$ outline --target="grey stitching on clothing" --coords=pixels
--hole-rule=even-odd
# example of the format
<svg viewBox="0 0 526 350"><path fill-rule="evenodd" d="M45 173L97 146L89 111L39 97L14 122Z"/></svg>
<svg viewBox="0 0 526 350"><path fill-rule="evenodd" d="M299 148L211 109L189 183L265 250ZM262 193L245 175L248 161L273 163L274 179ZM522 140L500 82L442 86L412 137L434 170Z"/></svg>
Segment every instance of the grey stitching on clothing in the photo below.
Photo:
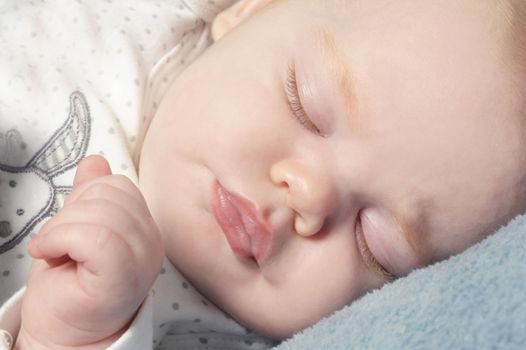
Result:
<svg viewBox="0 0 526 350"><path fill-rule="evenodd" d="M91 121L87 101L81 92L75 91L70 96L69 117L25 166L13 166L0 163L0 173L7 173L10 177L22 174L31 174L39 178L47 187L47 201L44 201L38 212L28 215L27 210L18 207L15 212L20 216L28 216L21 229L15 229L19 232L13 232L12 224L5 218L0 218L0 238L6 238L0 242L0 254L7 252L23 240L35 226L39 222L46 217L54 214L63 203L64 198L71 190L71 186L59 187L54 184L53 178L73 167L84 157L90 137ZM18 183L14 180L10 180L9 185L14 191ZM5 214L6 210L1 210L0 214Z"/></svg>

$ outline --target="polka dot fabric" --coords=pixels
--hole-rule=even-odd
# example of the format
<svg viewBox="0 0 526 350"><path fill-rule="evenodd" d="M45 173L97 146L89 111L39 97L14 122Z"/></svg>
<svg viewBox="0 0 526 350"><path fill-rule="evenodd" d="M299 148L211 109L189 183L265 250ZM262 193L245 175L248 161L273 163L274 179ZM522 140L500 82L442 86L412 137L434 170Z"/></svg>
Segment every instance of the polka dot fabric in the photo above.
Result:
<svg viewBox="0 0 526 350"><path fill-rule="evenodd" d="M30 258L26 252L27 241L61 206L70 189L77 162L86 154L100 154L107 158L114 173L124 174L137 182L136 159L143 136L170 82L210 44L210 22L220 10L231 4L233 0L3 0L0 4L0 127L0 305L0 329L6 321L6 315L14 313L12 308L6 312L5 301L24 285L30 265ZM153 328L150 341L152 349L260 349L271 347L270 342L241 327L199 294L167 261L149 297L153 312L141 314L140 329L132 328L126 334L131 338L144 335L144 329ZM111 349L133 349L117 343Z"/></svg>
<svg viewBox="0 0 526 350"><path fill-rule="evenodd" d="M202 19L181 1L154 0L132 1L100 0L94 1L74 0L39 0L31 1L3 0L0 6L0 124L0 231L0 237L15 234L11 217L24 207L10 208L5 197L6 184L21 177L12 175L30 171L29 163L46 148L57 134L74 134L77 130L61 130L70 120L71 107L70 96L77 91L83 95L88 116L83 140L76 134L70 149L83 149L83 154L102 154L108 159L114 172L125 174L135 181L137 177L132 158L144 114L156 112L144 106L144 97L154 83L150 81L152 71L166 55L177 51L183 45L193 48L183 54L196 56L210 44L208 27ZM45 216L21 240L7 251L0 250L0 302L23 285L30 259L16 257L24 254L28 236L37 231ZM75 166L64 167L51 179L54 187L71 187ZM34 200L34 195L20 186L18 197L27 196L27 202ZM170 79L174 79L185 66L174 61L175 65ZM157 88L154 100L160 100L163 90ZM52 157L60 158L53 149L49 148ZM38 215L26 209L24 216ZM17 273L8 273L15 268Z"/></svg>

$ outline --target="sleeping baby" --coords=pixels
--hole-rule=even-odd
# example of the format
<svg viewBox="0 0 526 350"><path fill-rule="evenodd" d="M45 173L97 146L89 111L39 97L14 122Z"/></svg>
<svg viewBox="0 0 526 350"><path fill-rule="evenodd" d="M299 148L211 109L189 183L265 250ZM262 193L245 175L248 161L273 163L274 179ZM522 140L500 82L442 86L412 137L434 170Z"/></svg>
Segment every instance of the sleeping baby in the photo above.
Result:
<svg viewBox="0 0 526 350"><path fill-rule="evenodd" d="M136 142L138 183L111 171L106 159L93 155L80 162L67 200L29 242L28 250L34 261L25 289L9 302L9 321L21 316L20 328L12 327L17 349L119 349L170 348L165 336L183 333L203 346L225 346L227 335L200 325L203 319L189 315L190 324L177 329L168 317L158 324L159 315L182 313L181 304L161 298L194 288L207 298L197 299L203 309L214 305L246 329L243 341L231 341L230 349L265 348L313 324L374 289L418 269L465 250L526 209L526 117L525 113L526 3L520 0L404 0L395 2L386 0L241 0L216 15L211 27L216 42L166 85L154 112ZM80 92L72 96L74 113L95 114L84 106L90 100ZM163 260L164 254L184 280L171 288L163 278L171 269ZM173 327L159 336L159 329Z"/></svg>

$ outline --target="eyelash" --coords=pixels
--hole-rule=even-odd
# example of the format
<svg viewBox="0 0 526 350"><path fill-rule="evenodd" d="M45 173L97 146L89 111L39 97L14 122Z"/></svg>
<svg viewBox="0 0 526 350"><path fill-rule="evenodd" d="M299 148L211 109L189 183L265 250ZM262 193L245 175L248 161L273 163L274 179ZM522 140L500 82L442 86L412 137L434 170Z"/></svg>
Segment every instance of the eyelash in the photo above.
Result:
<svg viewBox="0 0 526 350"><path fill-rule="evenodd" d="M306 113L302 105L299 97L299 93L298 89L295 69L294 65L290 64L288 68L287 77L285 87L288 103L291 110L295 117L303 127L312 132L318 135L322 136L321 132L318 128L310 119Z"/></svg>
<svg viewBox="0 0 526 350"><path fill-rule="evenodd" d="M367 245L364 235L360 219L359 218L356 224L355 233L357 241L359 251L361 255L365 261L366 265L382 276L389 281L392 281L396 279L396 276L384 268L376 259Z"/></svg>

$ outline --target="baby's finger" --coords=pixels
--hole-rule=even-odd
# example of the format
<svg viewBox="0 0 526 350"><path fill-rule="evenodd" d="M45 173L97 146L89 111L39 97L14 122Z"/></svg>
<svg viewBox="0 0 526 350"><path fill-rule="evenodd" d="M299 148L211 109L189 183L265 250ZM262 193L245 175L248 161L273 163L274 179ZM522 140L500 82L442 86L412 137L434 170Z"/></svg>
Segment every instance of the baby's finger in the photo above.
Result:
<svg viewBox="0 0 526 350"><path fill-rule="evenodd" d="M100 156L96 155L91 155L81 160L78 166L74 177L73 184L73 192L68 195L65 199L65 205L71 202L75 196L74 193L81 191L84 185L88 184L95 179L99 178L106 177L112 174L109 164L106 159Z"/></svg>
<svg viewBox="0 0 526 350"><path fill-rule="evenodd" d="M137 187L128 177L118 174L96 178L79 186L75 188L70 195L69 194L66 200L66 204L76 201L79 197L83 196L84 192L90 189L94 186L105 184L112 186L125 192L134 197L136 201L141 203L146 207L146 203L140 191Z"/></svg>
<svg viewBox="0 0 526 350"><path fill-rule="evenodd" d="M100 156L96 155L92 155L85 158L79 163L74 179L73 183L73 187L75 188L83 184L96 178L112 174L111 169L107 160Z"/></svg>
<svg viewBox="0 0 526 350"><path fill-rule="evenodd" d="M134 217L140 220L144 218L149 219L150 217L150 212L145 202L137 199L137 197L122 189L111 184L100 182L90 184L74 201L78 201L96 199L105 199L118 205L129 212Z"/></svg>
<svg viewBox="0 0 526 350"><path fill-rule="evenodd" d="M131 249L123 239L106 227L99 225L85 223L81 224L76 223L74 224L65 224L59 225L53 228L53 232L43 235L36 235L29 243L28 251L34 259L42 259L48 261L57 261L57 259L67 259L66 261L72 260L86 268L86 270L95 275L100 275L104 272L114 272L118 271L118 267L116 266L132 254Z"/></svg>
<svg viewBox="0 0 526 350"><path fill-rule="evenodd" d="M44 225L36 236L45 235L54 231L56 227L66 224L85 224L98 225L106 227L114 233L118 235L131 246L136 258L144 259L144 253L146 249L152 246L155 241L156 227L143 220L132 215L124 208L121 205L109 200L103 199L87 199L85 200L79 200L64 207L50 220ZM89 230L85 234L90 235Z"/></svg>

